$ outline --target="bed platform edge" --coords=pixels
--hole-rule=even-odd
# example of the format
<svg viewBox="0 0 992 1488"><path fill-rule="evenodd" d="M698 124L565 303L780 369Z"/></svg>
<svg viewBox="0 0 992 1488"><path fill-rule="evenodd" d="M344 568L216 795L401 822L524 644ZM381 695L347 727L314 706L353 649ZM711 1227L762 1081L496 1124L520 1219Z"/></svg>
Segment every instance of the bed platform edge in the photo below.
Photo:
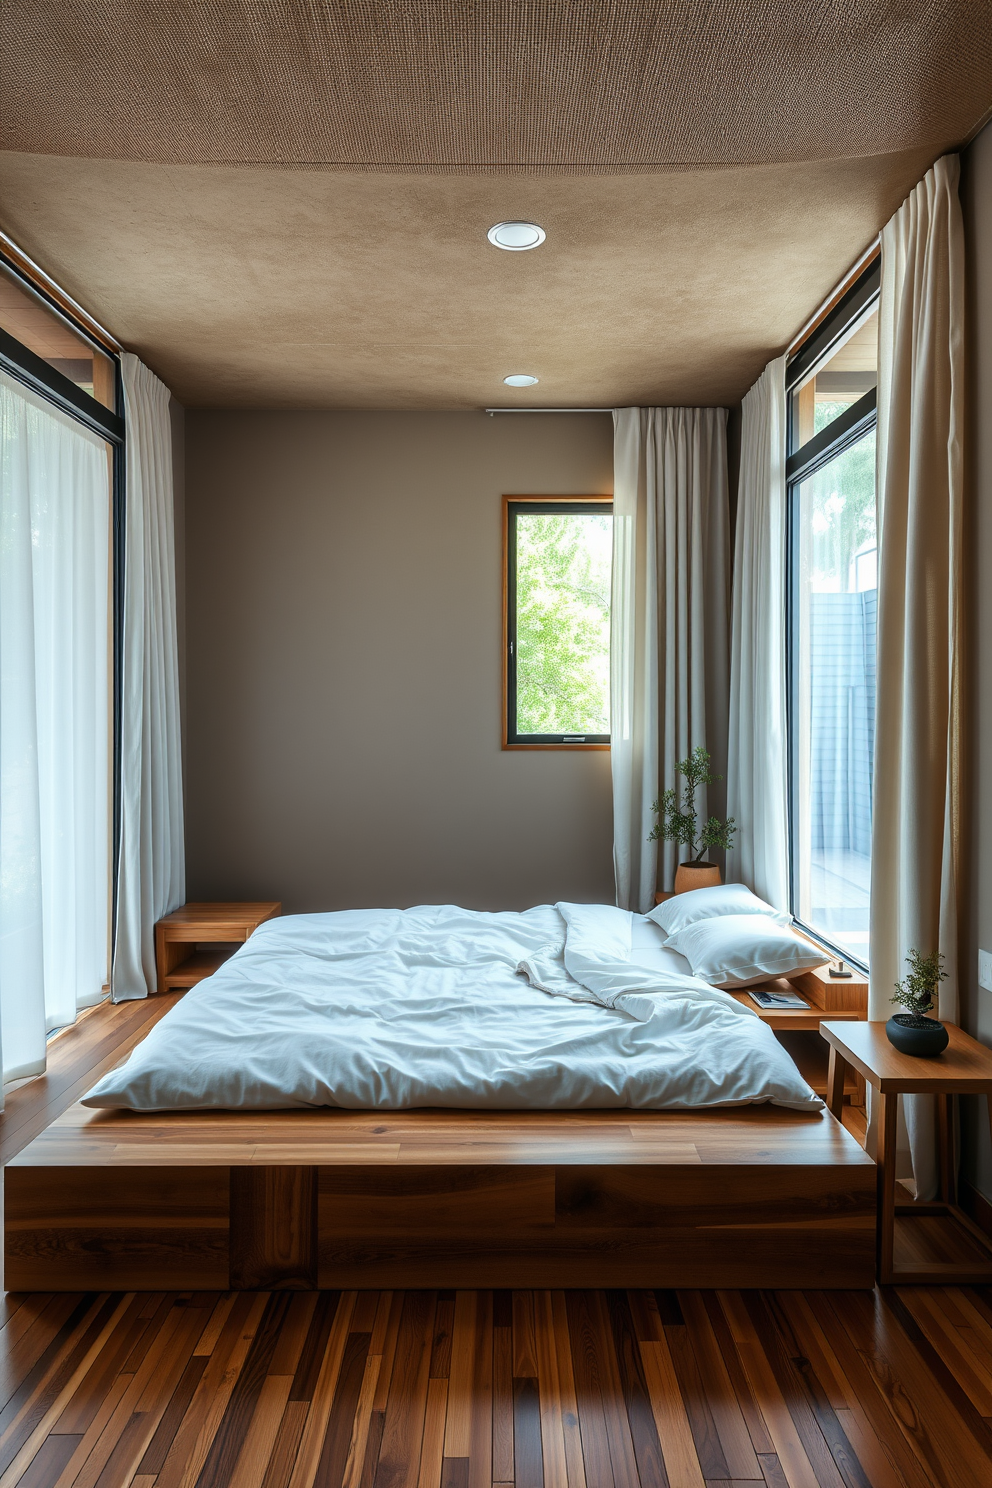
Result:
<svg viewBox="0 0 992 1488"><path fill-rule="evenodd" d="M563 1288L582 1287L869 1288L875 1276L875 1166L835 1118L756 1108L723 1112L613 1112L197 1113L157 1116L90 1111L74 1106L11 1161L5 1176L5 1284L9 1290L259 1290L333 1288Z"/></svg>

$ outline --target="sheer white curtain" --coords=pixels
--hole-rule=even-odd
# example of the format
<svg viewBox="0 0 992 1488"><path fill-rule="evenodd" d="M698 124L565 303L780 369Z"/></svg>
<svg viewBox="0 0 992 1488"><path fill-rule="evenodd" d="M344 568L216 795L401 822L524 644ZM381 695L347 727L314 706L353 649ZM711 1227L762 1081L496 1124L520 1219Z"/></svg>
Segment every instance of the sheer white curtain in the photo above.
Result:
<svg viewBox="0 0 992 1488"><path fill-rule="evenodd" d="M127 436L124 606L121 709L122 718L121 815L118 897L112 991L115 1001L144 997L155 988L154 923L185 900L185 882L176 598L172 451L169 389L132 354L122 356Z"/></svg>
<svg viewBox="0 0 992 1488"><path fill-rule="evenodd" d="M40 1073L45 1067L47 1031L74 1021L78 1009L99 1002L109 982L110 823L111 476L106 442L0 372L0 1026L5 1080Z"/></svg>
<svg viewBox="0 0 992 1488"><path fill-rule="evenodd" d="M940 159L887 225L882 235L877 456L878 527L879 537L877 679L871 894L869 1017L880 1021L898 1010L890 1001L894 983L904 975L907 951L943 952L948 978L940 987L939 1016L956 1023L958 1015L959 790L961 774L961 712L963 537L963 384L964 252L957 155ZM932 1100L915 1096L904 1102L918 1196L931 1197L936 1187Z"/></svg>
<svg viewBox="0 0 992 1488"><path fill-rule="evenodd" d="M675 845L647 841L656 819L650 807L665 788L675 784L674 764L698 744L710 750L715 771L723 775L726 760L729 542L726 436L726 410L707 408L629 408L615 410L614 547L611 634L611 743L617 904L642 913L651 907L660 882L670 887L677 862ZM703 813L723 809L722 783L696 796Z"/></svg>
<svg viewBox="0 0 992 1488"><path fill-rule="evenodd" d="M727 809L736 820L735 850L728 855L728 878L744 883L778 909L789 909L788 858L786 667L786 425L785 356L771 362L743 400L742 437L733 583Z"/></svg>

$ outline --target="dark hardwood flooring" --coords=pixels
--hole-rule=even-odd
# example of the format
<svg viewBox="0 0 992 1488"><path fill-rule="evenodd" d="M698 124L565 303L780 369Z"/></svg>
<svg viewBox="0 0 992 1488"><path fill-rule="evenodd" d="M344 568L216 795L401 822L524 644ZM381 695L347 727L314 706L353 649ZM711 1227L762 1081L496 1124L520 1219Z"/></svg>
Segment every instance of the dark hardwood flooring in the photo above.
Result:
<svg viewBox="0 0 992 1488"><path fill-rule="evenodd" d="M992 1291L967 1287L878 1289L873 1292L697 1292L645 1291L8 1294L0 1318L0 1488L331 1488L648 1488L759 1488L989 1488L992 1483ZM172 1003L164 998L94 1011L52 1044L49 1074L13 1090L0 1125L0 1155L5 1161L66 1106Z"/></svg>

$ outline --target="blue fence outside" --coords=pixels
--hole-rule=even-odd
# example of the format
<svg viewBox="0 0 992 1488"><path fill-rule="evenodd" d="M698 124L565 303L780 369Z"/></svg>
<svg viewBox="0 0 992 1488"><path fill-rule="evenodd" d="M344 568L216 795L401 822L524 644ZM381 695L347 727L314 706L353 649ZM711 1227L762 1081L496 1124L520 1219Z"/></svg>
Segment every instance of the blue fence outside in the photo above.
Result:
<svg viewBox="0 0 992 1488"><path fill-rule="evenodd" d="M811 595L811 846L814 851L841 851L870 856L872 809L872 764L875 721L877 590L843 593L815 593Z"/></svg>

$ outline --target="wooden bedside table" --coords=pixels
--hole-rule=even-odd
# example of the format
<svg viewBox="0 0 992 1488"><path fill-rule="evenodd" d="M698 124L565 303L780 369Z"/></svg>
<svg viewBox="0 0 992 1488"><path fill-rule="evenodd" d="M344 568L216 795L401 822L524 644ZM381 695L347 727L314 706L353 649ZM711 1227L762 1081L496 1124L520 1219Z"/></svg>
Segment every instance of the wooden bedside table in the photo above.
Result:
<svg viewBox="0 0 992 1488"><path fill-rule="evenodd" d="M947 1050L932 1059L903 1055L888 1042L884 1022L822 1022L819 1030L830 1046L828 1077L828 1106L839 1117L844 1074L848 1066L862 1075L875 1091L879 1106L877 1167L878 1171L878 1279L880 1283L989 1283L992 1279L992 1243L955 1203L955 1156L951 1096L961 1094L985 1094L992 1119L992 1052L957 1027L946 1024L950 1040ZM897 1096L920 1093L936 1097L940 1200L897 1203L895 1183ZM912 1236L907 1232L901 1247L904 1258L896 1261L897 1219L910 1215L929 1223L944 1217L949 1223L941 1227L944 1245L951 1244L961 1258L957 1260L927 1260L914 1253Z"/></svg>
<svg viewBox="0 0 992 1488"><path fill-rule="evenodd" d="M281 902L270 901L254 903L188 903L162 919L155 925L155 942L158 991L186 989L209 976L234 953L228 948L232 943L244 943L261 923L280 914ZM222 947L218 949L198 951L197 944Z"/></svg>

